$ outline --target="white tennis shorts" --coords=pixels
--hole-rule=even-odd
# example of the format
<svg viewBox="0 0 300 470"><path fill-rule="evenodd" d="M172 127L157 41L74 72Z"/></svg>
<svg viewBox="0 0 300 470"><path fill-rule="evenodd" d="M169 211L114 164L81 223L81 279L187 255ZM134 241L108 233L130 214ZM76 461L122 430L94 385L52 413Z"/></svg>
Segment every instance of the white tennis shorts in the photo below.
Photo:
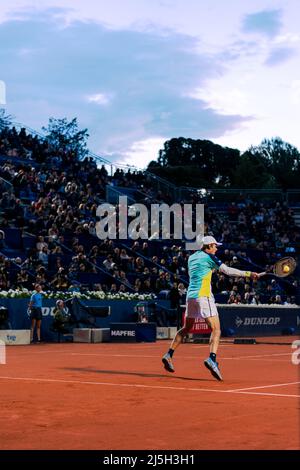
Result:
<svg viewBox="0 0 300 470"><path fill-rule="evenodd" d="M213 295L209 297L191 298L186 300L186 317L191 318L206 318L215 316L219 316Z"/></svg>

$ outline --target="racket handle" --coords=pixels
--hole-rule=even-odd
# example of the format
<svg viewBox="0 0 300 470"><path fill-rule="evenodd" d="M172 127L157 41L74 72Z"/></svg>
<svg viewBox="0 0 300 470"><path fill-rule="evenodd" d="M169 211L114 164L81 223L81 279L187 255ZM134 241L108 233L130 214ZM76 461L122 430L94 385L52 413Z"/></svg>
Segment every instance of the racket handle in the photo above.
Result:
<svg viewBox="0 0 300 470"><path fill-rule="evenodd" d="M267 274L269 274L267 272L263 272L258 274L258 278L259 278L266 275Z"/></svg>

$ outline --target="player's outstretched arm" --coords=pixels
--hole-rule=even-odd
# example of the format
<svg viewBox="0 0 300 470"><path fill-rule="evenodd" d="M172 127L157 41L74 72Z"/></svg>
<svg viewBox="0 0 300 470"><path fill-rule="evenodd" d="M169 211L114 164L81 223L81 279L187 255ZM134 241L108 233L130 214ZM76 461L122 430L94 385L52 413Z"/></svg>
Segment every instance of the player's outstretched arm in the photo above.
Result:
<svg viewBox="0 0 300 470"><path fill-rule="evenodd" d="M257 279L258 277L258 273L250 271L244 271L234 268L230 267L223 263L222 263L219 269L219 271L229 276L238 277L248 277L252 279Z"/></svg>

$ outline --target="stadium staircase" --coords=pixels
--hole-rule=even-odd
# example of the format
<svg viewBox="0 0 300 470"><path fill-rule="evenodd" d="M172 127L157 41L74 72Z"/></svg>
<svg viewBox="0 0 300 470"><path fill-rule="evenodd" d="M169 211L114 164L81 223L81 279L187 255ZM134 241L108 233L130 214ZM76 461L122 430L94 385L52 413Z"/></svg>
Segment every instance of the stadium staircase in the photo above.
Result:
<svg viewBox="0 0 300 470"><path fill-rule="evenodd" d="M298 207L293 209L294 213L294 219L295 223L299 228L300 226L300 207Z"/></svg>

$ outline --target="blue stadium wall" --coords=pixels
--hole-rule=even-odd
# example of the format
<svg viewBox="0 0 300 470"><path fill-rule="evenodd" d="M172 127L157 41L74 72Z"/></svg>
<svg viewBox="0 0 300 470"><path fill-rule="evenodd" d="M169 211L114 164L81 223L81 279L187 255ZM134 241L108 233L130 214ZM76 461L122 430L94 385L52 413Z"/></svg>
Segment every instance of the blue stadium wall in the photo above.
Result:
<svg viewBox="0 0 300 470"><path fill-rule="evenodd" d="M288 334L300 334L300 307L289 307L237 306L218 306L223 336L237 336L241 337L250 336L266 336ZM105 301L92 300L83 302L87 306L111 306L111 316L104 318L95 318L96 325L100 328L108 328L110 323L129 322L135 322L136 318L135 307L138 301ZM0 299L0 306L7 307L9 314L9 325L11 329L30 329L30 320L28 312L28 299ZM53 322L53 312L55 305L55 300L47 300L44 301L42 326L42 336L45 341L57 341L57 335L50 330ZM169 307L169 301L159 301L160 304Z"/></svg>
<svg viewBox="0 0 300 470"><path fill-rule="evenodd" d="M94 322L98 328L110 328L110 323L131 322L135 322L137 319L137 314L135 311L135 305L141 301L128 301L120 300L108 301L90 300L81 302L86 306L100 306L102 307L111 306L111 313L108 317L102 318L97 318L93 317ZM28 307L29 299L0 299L0 307L4 307L8 309L9 317L8 323L10 329L30 329L31 321L29 315ZM53 322L53 313L56 300L47 299L43 301L43 306L42 310L43 314L41 328L41 335L43 340L48 341L57 341L57 334L51 331L51 329ZM169 301L160 300L159 305L168 308L169 306ZM89 327L86 325L82 327Z"/></svg>

